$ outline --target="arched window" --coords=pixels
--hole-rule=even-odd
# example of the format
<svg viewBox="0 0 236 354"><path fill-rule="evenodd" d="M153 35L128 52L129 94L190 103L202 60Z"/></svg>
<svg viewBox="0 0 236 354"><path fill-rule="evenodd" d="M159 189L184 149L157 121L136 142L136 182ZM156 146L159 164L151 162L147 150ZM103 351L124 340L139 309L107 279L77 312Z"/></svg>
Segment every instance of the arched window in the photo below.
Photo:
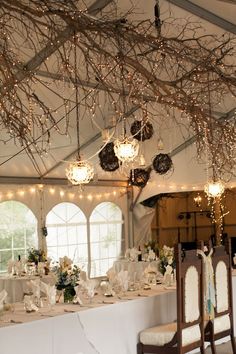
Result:
<svg viewBox="0 0 236 354"><path fill-rule="evenodd" d="M90 238L91 260L91 270L90 277L96 277L105 275L108 269L112 266L114 261L119 257L121 253L122 241L122 226L123 222L122 213L120 209L116 204L109 202L105 202L96 206L91 215L90 220Z"/></svg>
<svg viewBox="0 0 236 354"><path fill-rule="evenodd" d="M0 204L0 271L2 272L6 271L8 261L12 259L17 260L19 255L22 256L27 256L27 250L31 247L38 247L37 226L37 220L31 210L27 206L20 202L14 201L6 201L1 203Z"/></svg>
<svg viewBox="0 0 236 354"><path fill-rule="evenodd" d="M56 261L61 257L67 256L72 259L74 263L86 270L87 266L88 258L87 233L87 221L85 216L79 207L72 203L64 202L55 206L48 214L46 218L46 224L48 232L47 241L48 256Z"/></svg>

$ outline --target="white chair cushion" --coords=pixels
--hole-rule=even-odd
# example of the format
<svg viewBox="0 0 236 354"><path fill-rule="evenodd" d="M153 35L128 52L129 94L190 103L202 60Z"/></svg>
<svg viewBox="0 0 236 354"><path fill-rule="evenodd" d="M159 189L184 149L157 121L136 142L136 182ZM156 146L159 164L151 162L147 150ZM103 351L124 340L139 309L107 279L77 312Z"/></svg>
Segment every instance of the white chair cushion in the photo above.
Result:
<svg viewBox="0 0 236 354"><path fill-rule="evenodd" d="M193 343L197 341L201 338L201 333L199 325L195 325L190 327L183 329L182 332L182 345L185 346L189 344Z"/></svg>
<svg viewBox="0 0 236 354"><path fill-rule="evenodd" d="M190 266L187 271L185 277L185 305L184 303L185 309L185 320L187 323L192 322L198 319L200 315L199 306L199 278L197 270L195 266Z"/></svg>
<svg viewBox="0 0 236 354"><path fill-rule="evenodd" d="M229 305L228 300L228 287L227 268L225 262L221 261L219 261L216 267L215 275L216 283L216 302L217 312L222 312L228 310Z"/></svg>
<svg viewBox="0 0 236 354"><path fill-rule="evenodd" d="M167 324L166 324L150 328L145 330L140 333L140 342L145 345L151 345L162 346L170 342L173 338L177 330L177 323L169 323ZM182 345L185 346L194 342L200 339L201 338L201 334L200 330L199 325L195 325L190 327L189 327L182 330Z"/></svg>
<svg viewBox="0 0 236 354"><path fill-rule="evenodd" d="M216 334L221 332L230 328L230 321L229 314L225 315L218 317L214 319L214 333Z"/></svg>

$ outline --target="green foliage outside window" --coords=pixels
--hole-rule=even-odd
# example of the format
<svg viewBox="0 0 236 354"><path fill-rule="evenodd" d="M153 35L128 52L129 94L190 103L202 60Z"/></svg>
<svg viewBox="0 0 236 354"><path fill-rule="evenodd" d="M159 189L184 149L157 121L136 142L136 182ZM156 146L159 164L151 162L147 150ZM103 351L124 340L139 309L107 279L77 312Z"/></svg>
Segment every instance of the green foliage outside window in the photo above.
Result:
<svg viewBox="0 0 236 354"><path fill-rule="evenodd" d="M36 219L30 209L22 203L14 201L8 201L0 203L0 272L6 271L8 261L12 259L17 260L19 255L24 258L27 254L27 250L31 247L37 246L37 223Z"/></svg>

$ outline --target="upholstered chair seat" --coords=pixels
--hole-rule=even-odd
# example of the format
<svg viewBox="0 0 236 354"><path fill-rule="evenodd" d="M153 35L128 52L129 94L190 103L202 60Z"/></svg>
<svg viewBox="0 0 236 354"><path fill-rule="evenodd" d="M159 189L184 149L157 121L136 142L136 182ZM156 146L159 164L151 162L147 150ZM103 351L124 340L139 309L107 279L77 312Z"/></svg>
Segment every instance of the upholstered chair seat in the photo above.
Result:
<svg viewBox="0 0 236 354"><path fill-rule="evenodd" d="M171 341L174 337L177 331L177 324L176 322L174 323L170 323L150 328L147 329L141 332L140 337L140 342L145 345L148 345L163 346ZM195 325L190 327L189 327L182 330L182 345L185 346L200 340L201 337L201 333L199 325Z"/></svg>

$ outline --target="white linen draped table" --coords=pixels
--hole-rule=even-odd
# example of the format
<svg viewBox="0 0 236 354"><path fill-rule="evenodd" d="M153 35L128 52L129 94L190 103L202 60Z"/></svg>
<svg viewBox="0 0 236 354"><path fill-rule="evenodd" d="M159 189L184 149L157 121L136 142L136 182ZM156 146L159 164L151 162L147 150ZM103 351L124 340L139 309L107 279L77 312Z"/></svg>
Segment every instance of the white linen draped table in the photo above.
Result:
<svg viewBox="0 0 236 354"><path fill-rule="evenodd" d="M28 287L27 283L31 281L29 280L34 280L39 278L39 276L22 276L24 277L12 276L7 275L5 276L0 276L0 292L4 289L7 291L8 295L8 302L13 303L23 301L24 293L27 292ZM53 277L50 275L40 277L41 280L46 283L50 283L50 285L53 281Z"/></svg>
<svg viewBox="0 0 236 354"><path fill-rule="evenodd" d="M156 269L158 272L159 268L159 261L147 261L149 262L141 261L134 261L124 260L114 261L113 267L116 272L117 273L123 270L124 271L128 271L128 273L131 278L136 275L136 280L139 280L140 280L145 269L149 266ZM136 281L133 279L131 280L133 280Z"/></svg>
<svg viewBox="0 0 236 354"><path fill-rule="evenodd" d="M174 290L164 290L163 286L157 286L153 289L147 291L141 290L135 294L130 292L121 301L117 298L102 298L102 301L97 300L95 295L94 304L88 305L92 308L80 307L79 305L59 304L49 313L50 317L46 318L48 309L44 308L40 309L41 315L37 313L26 314L23 310L22 304L16 305L16 312L3 315L11 318L16 321L23 320L28 322L20 324L12 324L2 323L5 327L0 328L0 354L7 354L50 354L136 354L136 347L140 331L148 327L167 322L172 321L176 319L176 294ZM65 310L74 312L65 314ZM17 306L21 306L21 310L17 310Z"/></svg>

